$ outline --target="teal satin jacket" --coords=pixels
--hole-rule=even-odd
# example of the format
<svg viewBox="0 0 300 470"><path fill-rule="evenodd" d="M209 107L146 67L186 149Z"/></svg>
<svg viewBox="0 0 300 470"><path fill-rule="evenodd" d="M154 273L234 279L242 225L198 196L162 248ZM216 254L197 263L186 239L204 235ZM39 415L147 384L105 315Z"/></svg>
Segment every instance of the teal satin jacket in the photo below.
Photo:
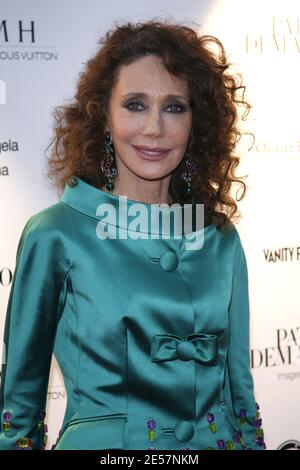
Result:
<svg viewBox="0 0 300 470"><path fill-rule="evenodd" d="M204 246L197 250L185 249L184 238L164 237L164 228L145 230L128 215L128 219L106 221L98 206L113 207L118 215L120 197L94 187L77 177L70 177L59 202L50 206L29 218L23 230L18 247L15 270L8 304L4 334L4 359L0 399L1 421L0 450L44 449L46 438L45 409L51 359L54 354L61 370L67 393L67 408L54 450L79 449L113 449L202 450L265 449L259 407L255 401L249 356L249 309L247 267L244 252L238 232L232 223L232 230L220 231L214 223L203 228ZM148 216L153 205L142 203ZM127 200L129 209L137 201ZM116 230L119 237L112 238Z"/></svg>

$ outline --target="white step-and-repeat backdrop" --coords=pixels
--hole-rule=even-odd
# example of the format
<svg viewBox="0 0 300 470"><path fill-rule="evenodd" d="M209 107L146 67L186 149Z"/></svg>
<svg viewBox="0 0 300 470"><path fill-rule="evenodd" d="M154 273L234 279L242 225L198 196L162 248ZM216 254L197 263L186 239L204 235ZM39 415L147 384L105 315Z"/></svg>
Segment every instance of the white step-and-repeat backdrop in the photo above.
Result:
<svg viewBox="0 0 300 470"><path fill-rule="evenodd" d="M57 201L60 196L47 180L44 152L52 134L52 122L51 113L54 107L73 97L76 80L86 60L95 52L99 38L116 22L142 20L153 18L184 22L191 26L197 24L201 32L217 36L224 44L230 61L243 76L246 87L246 96L253 108L244 127L256 134L255 146L248 152L249 142L239 145L243 156L239 174L247 174L248 196L238 205L244 217L237 226L243 242L248 262L251 316L251 355L256 397L261 407L266 440L269 449L300 447L300 220L299 216L300 144L299 109L300 101L300 7L297 1L223 0L153 0L149 2L114 0L52 0L41 2L37 0L1 0L0 13L0 309L0 333L2 337L7 302L14 270L17 244L25 222L32 214ZM65 390L59 370L53 360L48 395L49 448L55 440L63 417L66 400Z"/></svg>

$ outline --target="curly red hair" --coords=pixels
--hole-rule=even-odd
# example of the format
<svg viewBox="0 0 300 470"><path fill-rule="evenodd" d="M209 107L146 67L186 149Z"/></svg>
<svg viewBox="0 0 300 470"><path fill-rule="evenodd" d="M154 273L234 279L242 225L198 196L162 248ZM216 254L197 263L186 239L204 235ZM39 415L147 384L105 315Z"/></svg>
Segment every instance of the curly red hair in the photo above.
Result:
<svg viewBox="0 0 300 470"><path fill-rule="evenodd" d="M216 37L209 35L200 35L193 29L185 25L152 20L142 23L128 23L120 25L107 32L99 42L101 46L94 56L87 61L79 77L75 98L71 103L56 107L53 113L54 121L54 136L46 150L50 150L48 161L48 176L54 180L59 189L63 189L70 175L76 175L92 185L99 188L105 184L106 180L100 169L100 159L104 156L103 149L109 97L112 89L117 80L119 67L128 64L148 54L155 54L161 58L166 69L172 74L187 81L191 95L192 121L192 137L189 144L189 154L197 163L199 170L192 182L194 202L204 204L205 226L216 220L220 228L240 217L236 200L231 194L232 183L242 184L243 192L239 200L245 196L246 186L241 177L234 175L241 158L233 153L242 133L237 127L238 117L238 105L244 106L243 121L250 111L250 104L244 100L245 86L241 85L241 76L228 73L229 66L223 45ZM169 191L171 200L180 204L191 202L186 195L186 183L182 182L183 160L171 176ZM212 51L211 46L217 47L218 53Z"/></svg>

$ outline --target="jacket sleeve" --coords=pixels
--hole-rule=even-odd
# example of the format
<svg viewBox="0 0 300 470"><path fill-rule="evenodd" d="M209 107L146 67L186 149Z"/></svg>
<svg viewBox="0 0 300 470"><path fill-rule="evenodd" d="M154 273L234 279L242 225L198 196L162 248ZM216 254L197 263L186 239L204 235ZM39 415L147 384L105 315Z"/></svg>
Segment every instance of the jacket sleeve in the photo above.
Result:
<svg viewBox="0 0 300 470"><path fill-rule="evenodd" d="M36 214L27 221L20 238L17 251L16 265L9 297L5 323L3 343L2 375L0 394L1 428L0 435L0 450L35 449L44 449L47 440L46 427L44 421L48 382L59 307L61 301L60 296L65 276L65 270L61 263L63 256L58 230L49 230L46 214L42 217Z"/></svg>
<svg viewBox="0 0 300 470"><path fill-rule="evenodd" d="M259 406L255 401L254 394L254 385L251 372L250 361L249 324L249 306L248 275L247 264L243 247L237 230L235 230L236 238L234 268L231 301L229 311L229 345L227 359L227 364L232 402L235 419L238 420L240 428L242 432L241 441L245 449L260 450L265 449L264 436L261 426L261 422Z"/></svg>

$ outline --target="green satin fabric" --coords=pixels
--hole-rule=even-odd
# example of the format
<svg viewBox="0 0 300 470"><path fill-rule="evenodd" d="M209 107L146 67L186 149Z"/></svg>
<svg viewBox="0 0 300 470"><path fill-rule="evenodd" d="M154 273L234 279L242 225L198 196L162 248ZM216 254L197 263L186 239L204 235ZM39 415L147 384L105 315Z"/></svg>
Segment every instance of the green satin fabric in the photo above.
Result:
<svg viewBox="0 0 300 470"><path fill-rule="evenodd" d="M66 186L61 201L32 216L25 226L19 242L16 266L8 306L4 336L6 361L2 369L1 398L1 420L5 411L11 412L10 429L5 432L1 426L0 449L14 449L16 440L25 436L31 439L33 449L42 448L43 433L38 425L40 412L45 409L51 354L55 355L64 378L68 398L66 411L56 449L195 449L218 448L218 441L233 442L235 449L243 449L245 445L254 449L263 449L255 440L255 422L256 408L249 362L249 312L247 267L243 248L237 230L219 232L213 224L203 229L204 247L198 250L185 250L183 238L164 238L160 227L156 239L139 227L129 229L131 237L100 239L97 234L104 219L97 211L99 204L113 204L118 214L120 198L92 186L80 179L73 178ZM128 234L124 218L106 226L108 231ZM240 407L246 410L245 424L241 424L238 415ZM238 432L242 432L246 443L236 442ZM209 427L208 413L213 415L215 427ZM144 204L146 214L150 214L151 204ZM128 201L130 207L136 201Z"/></svg>

